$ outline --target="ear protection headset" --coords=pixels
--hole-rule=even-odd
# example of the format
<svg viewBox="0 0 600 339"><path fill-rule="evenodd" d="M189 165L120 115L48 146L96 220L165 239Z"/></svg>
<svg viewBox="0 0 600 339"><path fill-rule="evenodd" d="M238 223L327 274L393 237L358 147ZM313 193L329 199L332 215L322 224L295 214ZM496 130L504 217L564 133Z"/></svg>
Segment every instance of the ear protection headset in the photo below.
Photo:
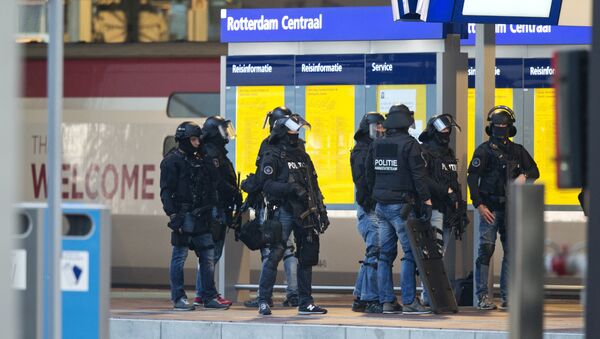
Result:
<svg viewBox="0 0 600 339"><path fill-rule="evenodd" d="M492 126L493 124L492 119L494 115L501 114L508 116L509 122L508 120L509 130L509 137L514 137L518 131L514 125L516 121L515 115L514 111L510 108L506 106L502 105L498 105L493 107L488 113L487 120L489 123L489 125L485 127L485 131L488 136L492 136Z"/></svg>

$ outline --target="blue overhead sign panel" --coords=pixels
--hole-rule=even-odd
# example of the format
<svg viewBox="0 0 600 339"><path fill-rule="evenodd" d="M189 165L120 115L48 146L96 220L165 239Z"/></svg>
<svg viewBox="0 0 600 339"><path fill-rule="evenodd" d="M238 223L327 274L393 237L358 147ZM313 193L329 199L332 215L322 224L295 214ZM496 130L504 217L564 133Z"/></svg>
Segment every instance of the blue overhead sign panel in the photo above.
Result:
<svg viewBox="0 0 600 339"><path fill-rule="evenodd" d="M543 58L538 58L534 59L524 59L524 88L549 88L553 87L552 79L554 75L555 70L551 63L551 59Z"/></svg>
<svg viewBox="0 0 600 339"><path fill-rule="evenodd" d="M274 42L297 41L343 41L366 40L405 40L440 39L444 37L443 25L436 23L410 22L394 22L392 12L389 6L383 7L347 7L325 8L288 8L266 9L229 9L221 11L221 42L233 43L238 42Z"/></svg>
<svg viewBox="0 0 600 339"><path fill-rule="evenodd" d="M523 87L523 59L506 58L508 59L496 59L495 74L496 79L495 84L495 88L519 88ZM468 64L468 84L469 88L475 88L475 78L476 72L474 59L469 59Z"/></svg>
<svg viewBox="0 0 600 339"><path fill-rule="evenodd" d="M539 25L505 24L495 24L496 38L496 45L547 45L570 44L591 44L591 37L592 31L591 27L583 26L561 26ZM468 24L468 39L461 40L461 45L475 45L476 24Z"/></svg>
<svg viewBox="0 0 600 339"><path fill-rule="evenodd" d="M227 57L226 74L226 86L232 86L257 85L294 85L294 56L231 56Z"/></svg>
<svg viewBox="0 0 600 339"><path fill-rule="evenodd" d="M433 52L427 54L372 54L366 55L366 60L365 64L366 70L366 84L370 85L377 84L436 84L436 56Z"/></svg>
<svg viewBox="0 0 600 339"><path fill-rule="evenodd" d="M365 55L360 54L354 55L302 55L296 56L296 85L317 85L340 84L364 84L365 78Z"/></svg>

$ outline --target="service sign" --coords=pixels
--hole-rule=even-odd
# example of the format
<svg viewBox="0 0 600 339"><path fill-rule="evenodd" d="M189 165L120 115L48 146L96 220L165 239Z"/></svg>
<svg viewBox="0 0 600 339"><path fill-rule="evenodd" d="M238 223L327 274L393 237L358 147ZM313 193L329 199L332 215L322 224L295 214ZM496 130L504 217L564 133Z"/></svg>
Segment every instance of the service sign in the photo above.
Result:
<svg viewBox="0 0 600 339"><path fill-rule="evenodd" d="M434 53L420 54L407 53L407 54L367 54L365 63L366 73L366 85L381 84L436 84L436 57Z"/></svg>
<svg viewBox="0 0 600 339"><path fill-rule="evenodd" d="M434 23L408 22L394 22L391 7L348 7L326 8L288 8L266 9L224 9L221 13L221 42L273 42L296 41L343 41L366 40L405 40L440 39L444 37L442 24Z"/></svg>

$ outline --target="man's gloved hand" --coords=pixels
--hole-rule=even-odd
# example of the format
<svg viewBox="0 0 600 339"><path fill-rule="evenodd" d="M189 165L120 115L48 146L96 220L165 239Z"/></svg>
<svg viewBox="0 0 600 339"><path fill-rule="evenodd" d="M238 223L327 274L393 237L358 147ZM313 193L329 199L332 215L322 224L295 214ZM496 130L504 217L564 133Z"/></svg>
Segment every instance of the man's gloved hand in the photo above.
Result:
<svg viewBox="0 0 600 339"><path fill-rule="evenodd" d="M170 221L167 226L172 229L172 230L176 232L181 233L181 229L183 225L184 219L184 214L176 213L169 215Z"/></svg>
<svg viewBox="0 0 600 339"><path fill-rule="evenodd" d="M324 233L329 226L330 224L330 222L327 215L327 211L323 211L320 216L321 224L322 222L320 233Z"/></svg>
<svg viewBox="0 0 600 339"><path fill-rule="evenodd" d="M297 198L302 199L306 197L308 192L307 191L305 188L300 185L296 183L291 183L290 186L289 191L292 196Z"/></svg>
<svg viewBox="0 0 600 339"><path fill-rule="evenodd" d="M421 214L419 218L423 221L425 222L429 222L431 220L432 214L432 205L427 204L423 204L421 210Z"/></svg>

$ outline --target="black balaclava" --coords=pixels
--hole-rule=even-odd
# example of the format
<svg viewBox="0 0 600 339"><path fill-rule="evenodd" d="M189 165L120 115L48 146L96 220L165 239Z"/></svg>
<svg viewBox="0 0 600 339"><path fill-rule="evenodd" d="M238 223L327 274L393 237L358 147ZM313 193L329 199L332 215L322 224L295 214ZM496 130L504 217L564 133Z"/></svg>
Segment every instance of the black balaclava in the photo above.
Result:
<svg viewBox="0 0 600 339"><path fill-rule="evenodd" d="M187 155L192 155L197 152L199 148L194 147L191 143L190 138L184 138L186 139L181 139L179 142L179 148Z"/></svg>

